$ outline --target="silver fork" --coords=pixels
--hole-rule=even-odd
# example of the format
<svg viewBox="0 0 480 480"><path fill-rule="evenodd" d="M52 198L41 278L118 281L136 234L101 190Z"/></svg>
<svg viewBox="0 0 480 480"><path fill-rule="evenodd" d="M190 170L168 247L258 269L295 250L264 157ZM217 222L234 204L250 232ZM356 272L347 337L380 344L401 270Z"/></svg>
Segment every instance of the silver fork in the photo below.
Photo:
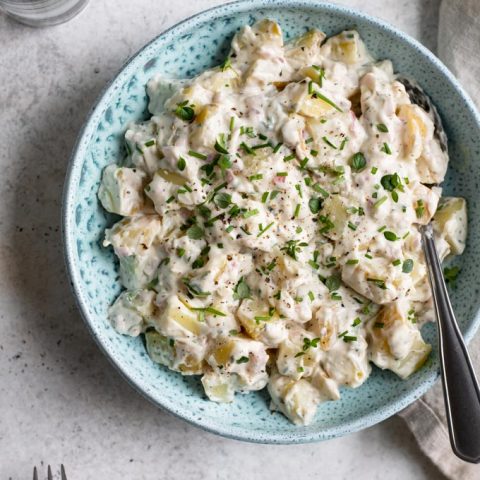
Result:
<svg viewBox="0 0 480 480"><path fill-rule="evenodd" d="M444 395L449 433L452 449L459 458L472 463L480 463L480 390L471 361L451 305L442 272L440 261L436 250L433 236L432 225L428 224L422 230L422 241L428 270L432 293L438 324L439 348Z"/></svg>
<svg viewBox="0 0 480 480"><path fill-rule="evenodd" d="M52 473L50 465L48 465L47 472L47 480L53 480L53 479ZM67 480L67 479L64 466L63 467L63 463L61 466L61 480ZM33 476L33 480L39 480L38 478L38 474L36 466L34 467Z"/></svg>

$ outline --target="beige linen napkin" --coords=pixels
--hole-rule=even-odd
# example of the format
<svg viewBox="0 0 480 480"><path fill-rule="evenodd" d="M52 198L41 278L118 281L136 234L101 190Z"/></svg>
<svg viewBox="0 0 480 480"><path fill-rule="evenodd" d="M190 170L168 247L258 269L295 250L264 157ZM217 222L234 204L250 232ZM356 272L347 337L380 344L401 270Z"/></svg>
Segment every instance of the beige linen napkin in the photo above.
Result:
<svg viewBox="0 0 480 480"><path fill-rule="evenodd" d="M456 76L480 109L480 0L443 0L440 7L438 41L438 55ZM446 423L442 387L438 382L424 397L413 404L398 414L403 418L414 435L421 449L448 479L457 480L480 480L480 465L474 465L461 461L452 453L449 441ZM480 376L480 333L471 342L469 346L470 354L478 375Z"/></svg>

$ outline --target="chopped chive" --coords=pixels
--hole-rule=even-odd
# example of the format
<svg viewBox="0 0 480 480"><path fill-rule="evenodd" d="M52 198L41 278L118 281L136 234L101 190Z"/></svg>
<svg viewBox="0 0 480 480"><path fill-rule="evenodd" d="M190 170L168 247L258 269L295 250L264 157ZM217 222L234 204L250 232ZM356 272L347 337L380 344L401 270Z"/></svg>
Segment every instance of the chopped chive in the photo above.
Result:
<svg viewBox="0 0 480 480"><path fill-rule="evenodd" d="M230 68L232 68L231 62L231 58L229 57L228 56L220 66L221 71L225 71Z"/></svg>
<svg viewBox="0 0 480 480"><path fill-rule="evenodd" d="M253 151L254 150L261 149L269 147L270 148L272 148L272 145L269 143L264 143L262 144L258 144L251 147Z"/></svg>
<svg viewBox="0 0 480 480"><path fill-rule="evenodd" d="M349 265L354 265L359 263L359 260L357 259L351 259L347 260L346 264Z"/></svg>
<svg viewBox="0 0 480 480"><path fill-rule="evenodd" d="M389 146L385 141L382 148L381 147L381 151L382 151L387 154L390 155L392 154L391 150Z"/></svg>
<svg viewBox="0 0 480 480"><path fill-rule="evenodd" d="M417 205L415 209L416 214L417 218L421 218L424 214L425 213L425 209L424 204L422 199L420 199L417 201Z"/></svg>
<svg viewBox="0 0 480 480"><path fill-rule="evenodd" d="M374 208L378 208L381 205L387 200L387 196L383 196L375 202L373 206Z"/></svg>
<svg viewBox="0 0 480 480"><path fill-rule="evenodd" d="M371 256L368 252L367 254L366 252L365 257L369 259L373 259L372 254Z"/></svg>
<svg viewBox="0 0 480 480"><path fill-rule="evenodd" d="M270 200L274 200L280 192L277 190L273 190L270 195Z"/></svg>
<svg viewBox="0 0 480 480"><path fill-rule="evenodd" d="M288 176L288 172L277 172L276 175L280 177L284 177Z"/></svg>
<svg viewBox="0 0 480 480"><path fill-rule="evenodd" d="M251 181L259 180L263 179L263 174L254 174L256 175L252 175L247 178Z"/></svg>
<svg viewBox="0 0 480 480"><path fill-rule="evenodd" d="M290 154L292 155L289 155L285 157L284 158L284 162L287 162L292 160L297 156L294 154Z"/></svg>
<svg viewBox="0 0 480 480"><path fill-rule="evenodd" d="M231 225L230 225L225 229L227 233L229 233L235 228Z"/></svg>
<svg viewBox="0 0 480 480"><path fill-rule="evenodd" d="M215 193L227 186L227 183L225 182L221 184L214 188L214 193Z"/></svg>
<svg viewBox="0 0 480 480"><path fill-rule="evenodd" d="M308 294L309 297L312 302L313 302L315 297L314 296L313 292L309 291Z"/></svg>
<svg viewBox="0 0 480 480"><path fill-rule="evenodd" d="M271 228L274 224L274 222L269 223L266 227L262 229L262 226L259 227L260 231L257 235L257 238L264 234L269 228Z"/></svg>
<svg viewBox="0 0 480 480"><path fill-rule="evenodd" d="M375 322L374 324L374 328L382 328L384 327L384 323L382 322Z"/></svg>
<svg viewBox="0 0 480 480"><path fill-rule="evenodd" d="M274 147L273 152L273 153L277 153L279 151L283 144L281 141L280 143L279 143Z"/></svg>
<svg viewBox="0 0 480 480"><path fill-rule="evenodd" d="M348 137L345 137L342 141L340 145L339 149L341 152L344 148L346 144L349 139Z"/></svg>
<svg viewBox="0 0 480 480"><path fill-rule="evenodd" d="M313 149L311 149L310 152L311 155L315 157L317 156L319 152L317 150Z"/></svg>
<svg viewBox="0 0 480 480"><path fill-rule="evenodd" d="M380 234L382 232L386 229L386 225L383 225L383 226L377 229L377 230Z"/></svg>
<svg viewBox="0 0 480 480"><path fill-rule="evenodd" d="M254 210L249 210L243 214L243 218L246 219L258 214L259 212L259 210L257 209L252 209Z"/></svg>
<svg viewBox="0 0 480 480"><path fill-rule="evenodd" d="M235 117L232 116L230 120L229 128L230 132L233 132L235 121Z"/></svg>
<svg viewBox="0 0 480 480"><path fill-rule="evenodd" d="M329 193L325 190L317 183L312 186L313 190L320 194L325 198L329 197Z"/></svg>
<svg viewBox="0 0 480 480"><path fill-rule="evenodd" d="M361 320L358 316L357 318L355 318L352 324L352 327L355 327L359 325L360 323L361 325Z"/></svg>
<svg viewBox="0 0 480 480"><path fill-rule="evenodd" d="M223 133L222 135L219 140L218 138L214 146L214 149L219 153L228 155L230 153L229 152L226 148Z"/></svg>
<svg viewBox="0 0 480 480"><path fill-rule="evenodd" d="M148 141L144 144L147 148L148 147L155 145L155 140L153 139Z"/></svg>
<svg viewBox="0 0 480 480"><path fill-rule="evenodd" d="M265 191L262 195L261 201L262 203L266 203L266 202L268 198L269 192L267 191L266 193Z"/></svg>
<svg viewBox="0 0 480 480"><path fill-rule="evenodd" d="M241 142L240 147L247 153L253 155L255 155L255 151L249 146L244 142Z"/></svg>
<svg viewBox="0 0 480 480"><path fill-rule="evenodd" d="M297 204L294 212L294 218L298 217L300 211L301 205L299 204Z"/></svg>
<svg viewBox="0 0 480 480"><path fill-rule="evenodd" d="M322 139L324 142L325 143L329 146L334 149L337 149L337 147L331 142L330 141L326 136L323 136Z"/></svg>
<svg viewBox="0 0 480 480"><path fill-rule="evenodd" d="M189 150L188 153L188 155L202 160L206 160L207 159L207 155L191 150Z"/></svg>
<svg viewBox="0 0 480 480"><path fill-rule="evenodd" d="M304 169L309 160L306 156L304 159L299 162L300 164L300 169Z"/></svg>
<svg viewBox="0 0 480 480"><path fill-rule="evenodd" d="M374 167L371 168L371 172L372 174L376 174L378 170L378 168L374 166Z"/></svg>
<svg viewBox="0 0 480 480"><path fill-rule="evenodd" d="M354 231L357 230L358 226L349 221L348 224L348 228L349 228Z"/></svg>
<svg viewBox="0 0 480 480"><path fill-rule="evenodd" d="M313 88L313 81L310 81L308 85L308 93L314 97L318 98L328 104L334 108L338 111L343 113L343 109L342 111L332 100L325 96L317 90Z"/></svg>
<svg viewBox="0 0 480 480"><path fill-rule="evenodd" d="M378 287L385 290L387 288L384 280L373 278L367 278L367 281L373 283Z"/></svg>
<svg viewBox="0 0 480 480"><path fill-rule="evenodd" d="M397 266L401 264L402 263L400 259L395 259L397 260L392 261L392 265Z"/></svg>

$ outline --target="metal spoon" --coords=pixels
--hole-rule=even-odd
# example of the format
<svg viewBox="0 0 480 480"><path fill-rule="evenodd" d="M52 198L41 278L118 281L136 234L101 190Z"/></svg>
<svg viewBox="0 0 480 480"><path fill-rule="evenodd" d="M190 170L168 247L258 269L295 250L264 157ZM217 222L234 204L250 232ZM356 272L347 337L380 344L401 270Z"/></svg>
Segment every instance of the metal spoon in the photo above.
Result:
<svg viewBox="0 0 480 480"><path fill-rule="evenodd" d="M470 358L453 312L443 276L440 262L434 242L432 225L430 224L422 228L422 243L428 269L433 299L438 323L439 345L442 379L448 426L451 445L454 452L458 457L468 462L475 463L480 463L480 390Z"/></svg>

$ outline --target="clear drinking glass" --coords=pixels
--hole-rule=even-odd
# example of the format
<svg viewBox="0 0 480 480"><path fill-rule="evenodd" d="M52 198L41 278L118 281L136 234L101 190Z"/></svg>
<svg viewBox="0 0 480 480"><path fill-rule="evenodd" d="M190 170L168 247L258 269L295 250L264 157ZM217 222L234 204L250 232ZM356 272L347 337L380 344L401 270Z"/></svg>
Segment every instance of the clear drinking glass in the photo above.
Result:
<svg viewBox="0 0 480 480"><path fill-rule="evenodd" d="M17 21L31 26L40 27L59 24L69 20L83 10L87 4L89 0L0 0L0 10L2 10Z"/></svg>

